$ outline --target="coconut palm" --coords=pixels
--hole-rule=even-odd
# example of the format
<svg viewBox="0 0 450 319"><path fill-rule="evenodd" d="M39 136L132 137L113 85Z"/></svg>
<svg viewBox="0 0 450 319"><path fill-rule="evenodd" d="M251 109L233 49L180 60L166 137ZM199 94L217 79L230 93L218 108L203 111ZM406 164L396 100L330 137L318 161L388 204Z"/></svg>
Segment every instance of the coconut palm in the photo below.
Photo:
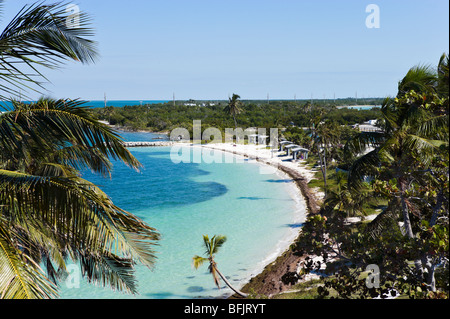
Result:
<svg viewBox="0 0 450 319"><path fill-rule="evenodd" d="M213 236L210 240L209 235L203 235L203 240L205 248L205 255L208 257L202 257L197 255L193 257L193 265L196 270L205 262L209 262L208 270L212 274L214 282L220 290L220 282L219 275L229 287L236 293L243 297L249 296L245 293L244 293L233 287L222 273L218 270L217 265L214 259L215 255L218 251L221 246L226 242L226 236L218 235Z"/></svg>
<svg viewBox="0 0 450 319"><path fill-rule="evenodd" d="M337 147L340 142L340 126L335 123L331 122L319 122L314 125L313 136L313 148L317 148L317 153L319 158L319 162L324 182L324 193L326 198L328 190L327 183L327 168L329 164L328 162L332 159L333 152L336 152Z"/></svg>
<svg viewBox="0 0 450 319"><path fill-rule="evenodd" d="M430 111L430 107L426 105L427 99L431 101L436 94L436 89L440 82L436 74L428 68L420 67L414 67L408 73L403 80L399 82L399 91L396 99L386 98L381 108L384 125L383 132L362 132L346 144L345 150L353 155L364 154L355 160L350 168L348 181L350 187L359 187L366 176L378 175L381 165L391 167L386 173L399 182L397 186L402 194L406 190L407 176L410 176L411 169L418 161L425 165L429 164L432 157L441 146L448 145L448 113L442 112L438 113ZM412 231L406 222L407 234L412 238ZM404 211L407 205L404 198L400 196ZM406 88L413 88L421 91L406 91ZM403 218L408 219L405 210ZM368 148L372 148L372 151L365 153Z"/></svg>
<svg viewBox="0 0 450 319"><path fill-rule="evenodd" d="M131 167L139 170L140 164L124 146L123 142L111 128L97 121L80 101L42 99L32 104L14 102L11 110L0 115L0 266L2 273L0 280L0 293L3 298L48 298L57 296L56 284L67 275L67 261L74 261L80 265L82 274L90 282L99 283L132 293L137 293L134 275L134 263L140 262L151 268L155 261L153 246L159 238L158 232L136 217L116 206L100 188L81 177L78 169L88 169L109 176L111 169L111 158L123 161Z"/></svg>
<svg viewBox="0 0 450 319"><path fill-rule="evenodd" d="M347 181L347 174L341 171L336 173L335 179L337 185L335 190L329 191L323 206L330 210L345 213L346 216L351 217L360 217L364 218L367 214L364 208L364 205L373 201L374 199L371 193L369 193L367 188L361 188L356 191L348 188Z"/></svg>
<svg viewBox="0 0 450 319"><path fill-rule="evenodd" d="M140 164L125 147L119 136L107 126L97 121L81 101L41 99L28 105L15 100L0 115L0 298L50 298L58 295L57 284L67 276L67 262L73 261L79 264L82 275L90 282L108 285L115 289L137 293L133 267L137 261L151 268L155 260L153 246L159 238L157 231L129 213L116 206L100 188L83 179L78 170L86 168L108 177L112 167L110 159L120 160L135 169L140 169ZM92 29L88 27L89 20L83 12L78 13L79 25L68 24L65 4L45 5L41 2L23 7L0 35L0 98L5 99L3 94L20 95L24 90L40 91L43 87L40 80L45 79L38 68L45 67L56 68L67 58L89 64L97 55L94 42L85 37L92 35Z"/></svg>
<svg viewBox="0 0 450 319"><path fill-rule="evenodd" d="M225 112L226 112L233 117L235 128L236 130L237 126L236 115L240 114L242 111L241 105L240 96L236 94L233 94L231 98L229 98L229 102L227 106L224 108Z"/></svg>
<svg viewBox="0 0 450 319"><path fill-rule="evenodd" d="M449 55L447 54L443 54L440 59L438 66L437 73L438 79L437 90L440 97L443 97L448 96L449 92Z"/></svg>
<svg viewBox="0 0 450 319"><path fill-rule="evenodd" d="M404 77L398 84L398 97L399 97L412 90L426 94L436 92L437 79L436 72L431 66L427 65L419 65L410 69Z"/></svg>
<svg viewBox="0 0 450 319"><path fill-rule="evenodd" d="M365 176L373 176L387 184L381 187L389 190L390 199L386 211L372 222L381 225L384 217L391 218L395 213L399 213L404 223L405 235L411 239L415 238L411 219L413 214L418 216L420 211L409 194L421 185L425 186L423 180L425 175L433 171L432 163L443 151L448 152L448 94L440 98L437 93L438 89L445 77L440 77L428 68L418 67L412 69L399 84L399 92L395 99L387 98L383 104L381 110L383 116L384 128L383 132L362 133L348 143L345 148L354 155L363 153L370 146L373 150L357 158L353 163L349 171L348 187L357 190ZM420 272L423 266L420 259L415 260L416 269ZM441 62L440 68L445 70L445 62ZM376 225L369 227L375 229Z"/></svg>

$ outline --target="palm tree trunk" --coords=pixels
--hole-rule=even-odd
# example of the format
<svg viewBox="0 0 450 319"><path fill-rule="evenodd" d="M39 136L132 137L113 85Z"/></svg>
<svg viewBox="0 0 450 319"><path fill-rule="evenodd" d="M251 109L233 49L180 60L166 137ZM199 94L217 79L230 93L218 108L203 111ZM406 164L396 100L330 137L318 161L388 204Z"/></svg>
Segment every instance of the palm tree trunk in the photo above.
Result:
<svg viewBox="0 0 450 319"><path fill-rule="evenodd" d="M437 262L432 260L434 259L432 258L426 254L424 254L422 258L422 263L427 270L428 271L427 280L427 284L430 290L434 292L436 291L435 271L437 263Z"/></svg>
<svg viewBox="0 0 450 319"><path fill-rule="evenodd" d="M433 211L429 226L432 227L436 224L438 215L439 212L443 203L443 190L441 189L437 196L437 200L436 204L433 208Z"/></svg>
<svg viewBox="0 0 450 319"><path fill-rule="evenodd" d="M406 236L410 239L413 239L414 237L411 224L408 208L406 204L406 201L404 197L404 188L403 183L399 180L400 197L404 226ZM414 262L415 267L420 276L421 275L423 274L423 270L422 263L420 259L415 259Z"/></svg>
<svg viewBox="0 0 450 319"><path fill-rule="evenodd" d="M322 173L324 181L324 191L325 199L327 196L327 183L326 168L326 164L325 153L324 156L322 156L320 151L320 147L318 144L317 149L318 147L318 152L320 164L320 166ZM325 148L324 147L324 152L326 152Z"/></svg>
<svg viewBox="0 0 450 319"><path fill-rule="evenodd" d="M427 268L428 272L428 274L427 283L431 290L431 291L435 292L436 290L435 273L436 266L436 262L433 262L432 258L425 253L422 258L422 264ZM439 211L443 203L443 191L441 190L437 196L437 200L436 204L433 208L433 211L429 226L432 227L436 224Z"/></svg>
<svg viewBox="0 0 450 319"><path fill-rule="evenodd" d="M400 196L401 205L402 209L402 213L404 224L404 226L405 232L408 237L408 238L413 239L414 237L414 235L412 229L410 218L408 210L405 199L403 194L403 190L401 189L402 194Z"/></svg>
<svg viewBox="0 0 450 319"><path fill-rule="evenodd" d="M241 296L246 298L247 296L248 298L248 294L242 292L232 286L226 278L218 269L214 264L213 268L214 267L216 271L223 280L227 285L230 289L231 289L236 293Z"/></svg>

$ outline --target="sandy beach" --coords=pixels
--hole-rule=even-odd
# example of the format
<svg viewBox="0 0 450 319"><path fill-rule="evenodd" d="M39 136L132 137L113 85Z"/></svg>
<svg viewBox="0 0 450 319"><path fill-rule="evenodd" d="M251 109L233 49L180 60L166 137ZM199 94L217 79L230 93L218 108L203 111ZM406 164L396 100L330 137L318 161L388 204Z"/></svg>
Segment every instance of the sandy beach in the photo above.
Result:
<svg viewBox="0 0 450 319"><path fill-rule="evenodd" d="M314 178L314 172L308 169L303 165L302 166L302 161L294 162L291 160L293 156L283 156L284 152L279 152L275 149L273 153L270 149L266 149L265 145L256 145L248 144L250 145L227 143L211 143L202 145L203 148L208 148L220 150L236 154L255 159L259 161L263 162L276 167L280 166L297 171L299 173L309 182L310 180Z"/></svg>

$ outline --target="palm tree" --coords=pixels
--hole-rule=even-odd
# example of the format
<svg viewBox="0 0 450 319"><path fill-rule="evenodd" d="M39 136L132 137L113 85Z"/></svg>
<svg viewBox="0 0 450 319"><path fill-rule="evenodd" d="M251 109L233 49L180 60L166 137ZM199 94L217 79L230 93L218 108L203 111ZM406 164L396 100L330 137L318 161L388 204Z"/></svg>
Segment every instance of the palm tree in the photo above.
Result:
<svg viewBox="0 0 450 319"><path fill-rule="evenodd" d="M4 94L19 96L30 90L40 93L43 88L41 80L46 78L38 69L42 67L55 68L61 65L64 61L69 59L86 63L94 62L97 56L96 42L86 38L94 34L89 26L90 18L85 12L78 12L79 23L77 27L67 22L66 4L61 3L46 5L40 2L30 5L25 5L0 34L0 100L8 99ZM0 0L0 18L4 1Z"/></svg>
<svg viewBox="0 0 450 319"><path fill-rule="evenodd" d="M205 262L209 262L208 270L212 274L214 282L220 290L220 284L219 275L229 287L236 293L243 297L249 296L235 288L231 285L223 274L218 270L217 265L214 259L215 255L218 251L221 246L226 242L226 236L216 235L209 239L208 235L203 235L203 240L205 248L205 254L208 258L202 257L197 255L193 257L193 265L196 270Z"/></svg>
<svg viewBox="0 0 450 319"><path fill-rule="evenodd" d="M443 150L448 152L448 92L441 98L436 94L445 76L441 77L426 67L415 67L410 70L403 80L399 82L399 92L395 99L387 98L384 102L381 109L384 122L384 132L360 133L346 145L346 150L354 155L363 154L365 149L370 146L373 150L361 156L354 161L349 171L348 184L349 188L358 189L364 176L373 176L388 183L386 187L391 189L389 202L385 212L372 222L379 225L385 217L391 217L398 211L403 219L405 235L412 240L414 236L411 215L419 213L410 194L416 187L425 186L422 181L424 176L433 169L432 165L433 161ZM424 266L420 259L416 259L414 264L419 273ZM440 68L445 71L445 58L441 58ZM431 283L434 279L434 272L429 272Z"/></svg>
<svg viewBox="0 0 450 319"><path fill-rule="evenodd" d="M413 68L399 85L399 93L397 98L393 99L387 98L384 102L381 109L385 126L383 132L362 132L346 144L346 151L354 155L361 154L369 147L375 148L354 161L349 172L349 187L358 188L365 176L374 176L378 174L379 169L382 165L390 167L387 172L391 178L395 178L400 192L399 198L402 209L406 232L409 237L413 237L407 208L409 204L404 196L410 174L411 168L415 167L418 160L424 164L429 163L434 153L442 146L448 144L448 114L440 114L436 116L425 109L423 104L426 94L432 95L433 88L430 83L437 84L436 78L431 80L429 74L425 77L422 68ZM412 91L404 93L404 88L412 83L417 88L424 88L423 96ZM418 78L412 78L415 73Z"/></svg>
<svg viewBox="0 0 450 319"><path fill-rule="evenodd" d="M437 73L438 78L437 91L439 96L442 97L448 96L449 92L449 55L447 54L443 54L440 59L438 66Z"/></svg>
<svg viewBox="0 0 450 319"><path fill-rule="evenodd" d="M435 70L431 66L427 65L419 65L410 69L404 77L398 84L398 97L399 97L412 90L426 94L432 93L436 91L437 79Z"/></svg>
<svg viewBox="0 0 450 319"><path fill-rule="evenodd" d="M324 193L326 198L328 189L327 184L327 167L329 164L326 160L330 160L332 154L338 146L340 139L339 134L340 126L335 123L331 122L318 122L314 125L313 134L313 147L317 147L317 152L319 159L320 166L324 182Z"/></svg>
<svg viewBox="0 0 450 319"><path fill-rule="evenodd" d="M367 188L362 188L357 191L348 188L347 181L347 174L341 171L336 174L335 178L337 183L336 189L328 192L328 195L324 202L324 206L328 209L332 211L344 212L348 217L360 217L364 218L367 214L364 208L364 205L374 200L374 199L371 193L369 193Z"/></svg>
<svg viewBox="0 0 450 319"><path fill-rule="evenodd" d="M41 99L33 104L14 102L11 110L0 115L0 266L2 273L0 280L0 293L3 298L48 298L57 296L56 284L67 274L66 264L69 259L79 263L83 275L90 282L108 284L115 289L137 293L134 275L134 263L139 262L151 268L156 260L152 247L159 238L158 232L136 217L116 206L100 188L82 178L78 170L83 168L109 176L112 166L109 158L120 160L135 169L140 169L140 164L124 146L123 142L111 128L97 121L80 101Z"/></svg>
<svg viewBox="0 0 450 319"><path fill-rule="evenodd" d="M12 107L6 107L0 116L0 298L51 298L57 296L57 283L67 276L66 261L71 260L79 263L82 274L90 282L109 285L114 289L137 293L133 267L137 261L151 268L155 260L153 246L159 238L158 232L136 217L116 206L101 189L81 177L79 169L88 169L108 177L112 167L110 159L120 160L136 170L142 166L124 146L120 137L107 126L97 121L81 101L41 99L28 105L12 99ZM83 13L79 13L79 26L75 27L66 23L67 17L64 4L47 5L37 3L25 7L19 12L0 35L0 99L5 99L4 94L21 95L24 90L40 91L43 87L39 79L46 79L37 69L41 67L56 68L67 58L89 64L94 61L97 54L94 42L85 37L92 35L92 29L88 27L89 18Z"/></svg>
<svg viewBox="0 0 450 319"><path fill-rule="evenodd" d="M237 126L236 115L240 114L242 111L241 105L240 96L236 94L233 94L231 98L229 98L229 102L227 106L224 108L225 112L226 112L233 117L235 128L236 130Z"/></svg>

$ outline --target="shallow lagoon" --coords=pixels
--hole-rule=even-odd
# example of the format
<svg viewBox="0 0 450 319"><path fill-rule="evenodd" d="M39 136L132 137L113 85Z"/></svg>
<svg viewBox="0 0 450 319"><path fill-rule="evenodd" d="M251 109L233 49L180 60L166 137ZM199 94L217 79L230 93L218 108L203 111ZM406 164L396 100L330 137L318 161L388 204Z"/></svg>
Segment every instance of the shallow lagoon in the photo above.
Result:
<svg viewBox="0 0 450 319"><path fill-rule="evenodd" d="M230 295L232 291L223 283L220 291L214 284L205 264L198 271L192 268L192 256L203 253L202 235L225 234L228 239L215 258L219 268L237 288L246 282L285 249L296 236L305 217L305 204L293 183L283 174L261 169L262 165L242 158L238 160L230 154L220 153L227 158L223 163L184 163L174 163L170 156L171 147L131 148L132 152L145 167L141 172L136 172L120 163L116 163L111 181L85 172L85 178L101 186L118 206L135 214L161 233L162 238L156 249L158 258L154 271L142 266L137 266L138 289L139 295L133 296L88 284L83 281L76 287L75 277L61 285L61 298L152 298L156 299L171 298L181 299L192 298L211 298Z"/></svg>

